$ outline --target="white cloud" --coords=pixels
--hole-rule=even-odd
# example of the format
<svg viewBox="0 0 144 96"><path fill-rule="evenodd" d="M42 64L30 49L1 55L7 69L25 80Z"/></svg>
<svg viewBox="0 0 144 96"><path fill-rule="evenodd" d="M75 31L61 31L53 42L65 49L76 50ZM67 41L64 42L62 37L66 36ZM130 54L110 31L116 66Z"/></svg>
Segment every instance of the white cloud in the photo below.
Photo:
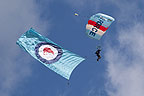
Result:
<svg viewBox="0 0 144 96"><path fill-rule="evenodd" d="M106 85L106 91L108 92L109 96L143 96L144 92L144 82L143 84L144 78L144 54L143 55L144 47L144 43L143 45L144 38L144 34L143 27L144 25L142 21L140 21L143 15L141 15L143 11L141 10L143 9L139 8L139 3L141 2L129 1L125 1L123 0L119 1L111 0L117 7L119 10L116 17L117 27L118 39L118 46L109 46L107 49L105 56L105 58L108 64L107 74L108 76L108 82Z"/></svg>
<svg viewBox="0 0 144 96"><path fill-rule="evenodd" d="M108 82L106 85L106 90L109 96L143 96L144 92L144 65L144 53L143 55L144 49L144 43L143 45L144 39L144 33L143 28L144 24L140 21L143 16L143 12L139 5L139 4L143 2L131 0L133 1L127 0L129 1L123 0L103 0L99 1L93 0L78 0L79 2L72 0L66 0L75 8L73 9L77 8L80 10L84 9L88 7L88 5L93 7L96 9L93 11L101 11L100 8L102 3L107 4L111 4L115 10L111 9L109 10L113 10L113 15L115 16L117 29L116 35L118 32L119 36L118 40L119 42L118 46L114 47L114 46L105 47L107 48L105 56L105 58L108 64L107 74L108 76ZM88 95L96 94L94 89L92 88L88 93Z"/></svg>
<svg viewBox="0 0 144 96"><path fill-rule="evenodd" d="M1 52L0 61L0 96L11 96L12 93L23 80L27 77L31 75L31 68L29 63L28 65L29 57L23 56L25 55L20 52L21 49L16 44L17 39L27 30L31 27L33 27L39 30L41 30L42 27L44 31L46 26L47 22L44 22L44 23L40 21L39 16L35 2L32 0L1 0L0 5L0 47L1 47L0 54Z"/></svg>
<svg viewBox="0 0 144 96"><path fill-rule="evenodd" d="M88 5L93 7L96 9L93 11L101 11L100 8L102 3L107 4L112 4L114 9L109 10L113 10L113 14L115 19L116 19L117 32L115 32L115 34L119 34L118 42L119 42L118 46L112 46L106 47L107 49L105 56L105 58L108 64L107 74L108 76L108 83L106 84L107 88L106 90L109 95L110 96L143 96L144 92L144 65L144 53L143 55L144 49L144 43L143 45L144 40L144 36L143 25L144 27L143 21L139 21L144 17L143 12L139 5L140 3L144 3L142 1L128 0L129 1L123 0L103 0L99 1L93 0L78 0L79 2L72 0L67 0L74 8L75 9L76 8L80 10L84 9L88 7ZM95 91L96 90L91 89L88 93L88 95L92 95Z"/></svg>
<svg viewBox="0 0 144 96"><path fill-rule="evenodd" d="M135 23L136 22L138 18L142 18L140 16L142 13L141 8L140 10L139 5L140 1L130 0L132 1L121 0L117 1L119 0L110 0L113 5L115 5L115 6L117 9L115 13L116 13L116 18L117 16L116 21L116 22L121 23L125 26L127 25L125 24L131 23Z"/></svg>
<svg viewBox="0 0 144 96"><path fill-rule="evenodd" d="M108 63L108 67L107 72L108 70L108 75L109 79L107 87L107 91L109 95L110 96L143 96L144 92L144 70L144 53L143 55L144 49L144 43L143 45L144 37L144 33L143 28L144 24L138 23L140 24L137 24L128 29L124 29L119 32L119 39L118 39L120 43L119 48L118 46L114 48L114 45L113 47L109 47L106 54L105 53L106 60Z"/></svg>

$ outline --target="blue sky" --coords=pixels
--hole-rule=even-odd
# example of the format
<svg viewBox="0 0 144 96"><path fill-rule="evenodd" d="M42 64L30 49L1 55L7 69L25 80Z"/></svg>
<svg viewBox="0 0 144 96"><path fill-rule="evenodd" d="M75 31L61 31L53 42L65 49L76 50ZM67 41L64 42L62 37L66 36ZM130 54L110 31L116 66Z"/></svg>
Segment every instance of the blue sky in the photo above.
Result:
<svg viewBox="0 0 144 96"><path fill-rule="evenodd" d="M144 6L144 0L135 1L137 0L69 0L1 0L0 7L0 13L1 11L0 20L0 43L1 47L0 66L0 96L143 96L144 92L144 74L144 54L143 56L144 48L144 43L143 45L144 37L143 27L144 25ZM41 34L50 39L64 48L68 50L81 56L86 58L73 72L70 79L70 84L68 87L67 83L68 81L64 78L58 75L41 64L27 53L20 49L16 44L17 39L26 31L32 27L36 30ZM104 13L109 15L115 18L115 20L100 41L95 40L88 37L85 33L85 26L90 16L99 12ZM96 62L96 57L94 53L98 44L101 44L102 48L102 58L100 62ZM74 16L74 12L80 13L78 17Z"/></svg>

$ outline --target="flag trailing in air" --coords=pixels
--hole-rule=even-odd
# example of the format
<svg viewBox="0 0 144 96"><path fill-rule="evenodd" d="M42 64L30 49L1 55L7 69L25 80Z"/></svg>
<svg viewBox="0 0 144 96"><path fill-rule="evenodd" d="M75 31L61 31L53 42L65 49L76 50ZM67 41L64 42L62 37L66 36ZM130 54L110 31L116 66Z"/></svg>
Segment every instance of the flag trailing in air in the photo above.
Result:
<svg viewBox="0 0 144 96"><path fill-rule="evenodd" d="M75 67L81 63L85 59L67 50L66 50L58 45L47 38L44 37L37 32L33 29L32 28L26 32L18 39L16 43L23 49L36 59L47 67L54 71L55 72L59 74L65 78L69 80L71 74Z"/></svg>

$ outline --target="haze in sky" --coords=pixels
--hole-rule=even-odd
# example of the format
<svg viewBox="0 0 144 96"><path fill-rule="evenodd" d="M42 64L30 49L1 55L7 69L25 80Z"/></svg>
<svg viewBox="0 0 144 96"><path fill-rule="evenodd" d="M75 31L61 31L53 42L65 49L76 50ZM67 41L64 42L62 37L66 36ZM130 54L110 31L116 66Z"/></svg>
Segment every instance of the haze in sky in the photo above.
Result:
<svg viewBox="0 0 144 96"><path fill-rule="evenodd" d="M143 96L144 92L144 62L144 53L143 55L144 47L144 33L143 29L144 23L144 0L135 1L137 0L69 0L1 0L0 7L0 43L1 47L0 54L1 52L0 61L0 96ZM26 52L20 49L16 44L17 39L25 32L31 28L32 27L36 30L41 34L64 48L85 58L86 60L81 63L73 72L71 76L69 81L52 71L47 68L32 57ZM115 21L111 25L100 41L92 39L87 36L85 27L88 21L89 17L97 13L103 13L111 16L115 18ZM98 45L101 45L102 49L101 55L102 57L98 63L97 58L94 54ZM80 14L77 16L73 15L76 13ZM68 82L70 83L68 86Z"/></svg>

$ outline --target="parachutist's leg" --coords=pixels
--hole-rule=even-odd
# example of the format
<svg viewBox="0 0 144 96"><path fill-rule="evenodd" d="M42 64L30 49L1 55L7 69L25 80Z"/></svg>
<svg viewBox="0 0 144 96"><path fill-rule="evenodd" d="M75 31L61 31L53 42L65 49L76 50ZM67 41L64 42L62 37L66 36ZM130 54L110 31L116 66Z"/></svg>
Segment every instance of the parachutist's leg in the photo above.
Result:
<svg viewBox="0 0 144 96"><path fill-rule="evenodd" d="M101 57L99 54L97 61L99 61L99 60Z"/></svg>
<svg viewBox="0 0 144 96"><path fill-rule="evenodd" d="M102 56L99 56L99 60L101 57Z"/></svg>

